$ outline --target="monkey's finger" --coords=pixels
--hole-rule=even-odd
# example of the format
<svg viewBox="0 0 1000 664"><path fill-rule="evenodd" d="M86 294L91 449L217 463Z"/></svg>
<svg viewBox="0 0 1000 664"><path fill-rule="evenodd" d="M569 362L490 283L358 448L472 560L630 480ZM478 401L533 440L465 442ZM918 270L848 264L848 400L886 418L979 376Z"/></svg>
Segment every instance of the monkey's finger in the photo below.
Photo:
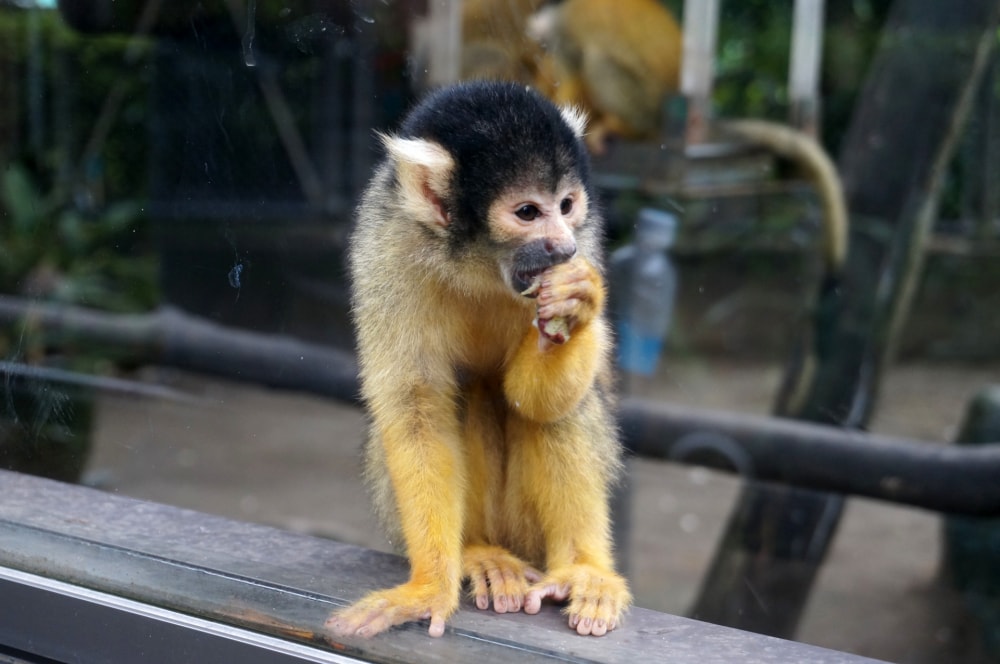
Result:
<svg viewBox="0 0 1000 664"><path fill-rule="evenodd" d="M471 588L471 594L475 601L477 608L483 610L489 608L489 590L486 577L481 570L469 571L469 576Z"/></svg>
<svg viewBox="0 0 1000 664"><path fill-rule="evenodd" d="M570 628L575 629L577 633L584 636L592 634L597 610L597 602L593 599L586 599L581 602L574 601L571 610L574 612L570 614L569 623Z"/></svg>
<svg viewBox="0 0 1000 664"><path fill-rule="evenodd" d="M577 254L574 258L566 262L556 264L543 271L540 285L543 289L550 286L574 282L580 282L589 280L591 272L586 261L581 255Z"/></svg>
<svg viewBox="0 0 1000 664"><path fill-rule="evenodd" d="M572 294L579 293L589 293L593 288L587 273L583 272L578 274L571 274L568 278L564 278L557 280L549 280L543 281L540 287L537 301L542 304L556 300L562 299Z"/></svg>
<svg viewBox="0 0 1000 664"><path fill-rule="evenodd" d="M506 613L508 610L508 598L506 594L507 580L502 570L494 565L486 566L486 573L493 598L494 611L497 613Z"/></svg>
<svg viewBox="0 0 1000 664"><path fill-rule="evenodd" d="M550 598L556 601L563 601L569 596L569 586L564 584L552 583L548 583L540 586L536 586L529 590L524 603L524 609L526 613L535 614L539 612L541 608L542 600L546 598Z"/></svg>
<svg viewBox="0 0 1000 664"><path fill-rule="evenodd" d="M577 633L584 636L588 635L597 636L603 636L610 630L607 621L602 618L594 618L584 617L579 623L576 629Z"/></svg>
<svg viewBox="0 0 1000 664"><path fill-rule="evenodd" d="M326 626L335 634L341 636L356 636L364 638L369 638L385 630L392 624L387 615L386 608L371 608L357 610L335 616L326 622Z"/></svg>
<svg viewBox="0 0 1000 664"><path fill-rule="evenodd" d="M330 616L325 623L324 627L333 633L339 636L346 636L353 633L361 623L358 619L360 612L356 609L345 609Z"/></svg>
<svg viewBox="0 0 1000 664"><path fill-rule="evenodd" d="M605 592L597 595L574 596L568 610L570 614L569 627L582 635L602 636L616 628L618 617L623 607L620 599L613 594Z"/></svg>
<svg viewBox="0 0 1000 664"><path fill-rule="evenodd" d="M520 580L520 575L516 574L511 568L503 568L502 573L504 586L503 588L506 595L506 609L510 612L519 612L522 607L524 588L523 581Z"/></svg>
<svg viewBox="0 0 1000 664"><path fill-rule="evenodd" d="M445 620L444 615L438 612L439 613L432 613L430 619L430 624L428 630L429 636L437 638L443 635L445 630Z"/></svg>
<svg viewBox="0 0 1000 664"><path fill-rule="evenodd" d="M538 307L537 315L540 320L562 317L568 318L574 315L579 309L581 305L581 300L571 297L566 299L551 302Z"/></svg>
<svg viewBox="0 0 1000 664"><path fill-rule="evenodd" d="M581 280L557 285L552 285L542 291L537 299L537 304L541 306L552 303L560 302L572 298L579 300L592 301L594 294L594 288L590 282Z"/></svg>
<svg viewBox="0 0 1000 664"><path fill-rule="evenodd" d="M524 609L525 613L530 614L536 614L540 611L542 600L542 595L540 590L530 590L525 598Z"/></svg>
<svg viewBox="0 0 1000 664"><path fill-rule="evenodd" d="M541 302L562 297L565 293L578 291L589 292L595 287L592 282L593 274L584 260L577 260L551 267L544 274L540 284L538 299Z"/></svg>
<svg viewBox="0 0 1000 664"><path fill-rule="evenodd" d="M596 621L590 618L583 618L579 623L576 630L579 635L584 636L590 635L601 636L606 633L606 629L602 628L599 632L596 628Z"/></svg>

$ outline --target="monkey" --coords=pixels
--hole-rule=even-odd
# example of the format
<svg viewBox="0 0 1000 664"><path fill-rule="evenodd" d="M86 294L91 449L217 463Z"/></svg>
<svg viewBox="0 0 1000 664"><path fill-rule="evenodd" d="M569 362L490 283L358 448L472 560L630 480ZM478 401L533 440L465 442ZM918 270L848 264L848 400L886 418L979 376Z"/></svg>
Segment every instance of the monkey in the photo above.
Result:
<svg viewBox="0 0 1000 664"><path fill-rule="evenodd" d="M586 120L576 109L559 108L525 85L508 82L471 81L433 91L406 116L397 134L381 136L386 152L358 206L348 254L362 396L372 425L366 448L365 473L380 518L409 559L410 577L403 585L371 593L326 621L332 634L368 637L404 622L429 619L428 634L440 637L459 603L465 579L477 609L536 614L545 600L566 601L567 626L582 635L600 636L619 626L632 599L626 580L614 571L608 493L621 467L610 364L612 339L604 308L603 221L589 178L589 156L581 140Z"/></svg>
<svg viewBox="0 0 1000 664"><path fill-rule="evenodd" d="M460 77L464 80L479 79L512 81L536 85L540 74L539 64L544 55L541 46L527 34L527 18L540 8L544 0L463 0L461 8L461 26L462 48L460 67Z"/></svg>
<svg viewBox="0 0 1000 664"><path fill-rule="evenodd" d="M528 34L543 46L548 57L539 64L535 85L558 105L576 105L589 112L591 120L586 143L595 154L604 153L608 139L614 136L632 140L651 138L661 127L662 106L667 95L678 90L682 55L682 32L671 12L658 0L565 0L558 4L546 6L526 20Z"/></svg>

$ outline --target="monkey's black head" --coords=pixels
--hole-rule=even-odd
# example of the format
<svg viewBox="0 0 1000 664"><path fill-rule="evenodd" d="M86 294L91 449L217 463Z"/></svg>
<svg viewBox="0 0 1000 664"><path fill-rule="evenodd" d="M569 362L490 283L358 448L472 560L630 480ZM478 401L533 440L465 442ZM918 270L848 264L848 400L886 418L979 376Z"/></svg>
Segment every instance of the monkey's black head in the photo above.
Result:
<svg viewBox="0 0 1000 664"><path fill-rule="evenodd" d="M534 90L515 83L482 81L465 83L435 91L413 109L401 127L399 138L431 141L441 146L452 159L452 171L441 203L448 218L448 238L453 247L462 246L487 234L490 206L507 192L518 190L557 193L557 188L571 180L590 197L589 158L581 139L583 119L572 112L561 110Z"/></svg>

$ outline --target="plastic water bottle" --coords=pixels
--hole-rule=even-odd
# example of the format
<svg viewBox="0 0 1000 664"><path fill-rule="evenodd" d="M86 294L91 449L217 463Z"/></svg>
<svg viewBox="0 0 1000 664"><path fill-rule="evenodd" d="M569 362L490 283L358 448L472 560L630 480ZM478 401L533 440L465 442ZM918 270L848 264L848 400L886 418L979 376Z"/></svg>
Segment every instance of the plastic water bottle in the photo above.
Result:
<svg viewBox="0 0 1000 664"><path fill-rule="evenodd" d="M677 229L677 219L672 213L645 207L640 211L635 237L632 243L612 252L610 259L610 274L613 315L618 337L618 361L622 371L636 376L649 377L655 373L671 322L677 284L676 268L671 261L668 251L673 245Z"/></svg>

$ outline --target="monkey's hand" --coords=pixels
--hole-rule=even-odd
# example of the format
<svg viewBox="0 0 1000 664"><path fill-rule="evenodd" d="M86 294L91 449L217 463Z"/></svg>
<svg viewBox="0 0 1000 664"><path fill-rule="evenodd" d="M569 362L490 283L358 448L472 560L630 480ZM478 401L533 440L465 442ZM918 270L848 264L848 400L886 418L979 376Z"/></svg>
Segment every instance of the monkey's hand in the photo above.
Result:
<svg viewBox="0 0 1000 664"><path fill-rule="evenodd" d="M489 608L491 600L496 613L517 612L521 610L530 584L538 583L542 578L542 574L500 547L481 545L471 545L466 547L463 556L463 576L470 579L470 593L478 609L484 610Z"/></svg>
<svg viewBox="0 0 1000 664"><path fill-rule="evenodd" d="M569 414L592 386L603 356L603 350L609 343L603 326L591 324L599 314L604 300L603 281L598 271L584 259L578 256L568 262L548 268L541 276L537 293L537 331L529 329L507 367L503 385L508 403L521 415L536 422L554 422ZM551 325L552 320L562 320L566 330L564 335L555 334ZM573 341L567 340L571 330Z"/></svg>
<svg viewBox="0 0 1000 664"><path fill-rule="evenodd" d="M539 613L543 599L548 598L558 601L570 600L564 612L568 617L568 626L581 635L601 636L620 625L624 614L631 603L631 595L624 579L612 571L584 564L574 564L557 569L546 576L542 581L531 588L525 600L524 611L529 614Z"/></svg>
<svg viewBox="0 0 1000 664"><path fill-rule="evenodd" d="M458 593L444 589L438 584L418 584L410 582L393 588L371 593L351 606L336 613L327 620L326 627L337 636L350 636L371 637L395 625L416 620L430 620L428 634L434 638L444 634L445 620L458 608Z"/></svg>
<svg viewBox="0 0 1000 664"><path fill-rule="evenodd" d="M543 351L554 345L566 343L574 329L587 324L599 313L604 297L602 280L597 270L584 259L578 256L572 260L550 267L541 274L537 292L537 325L539 332L539 346Z"/></svg>

